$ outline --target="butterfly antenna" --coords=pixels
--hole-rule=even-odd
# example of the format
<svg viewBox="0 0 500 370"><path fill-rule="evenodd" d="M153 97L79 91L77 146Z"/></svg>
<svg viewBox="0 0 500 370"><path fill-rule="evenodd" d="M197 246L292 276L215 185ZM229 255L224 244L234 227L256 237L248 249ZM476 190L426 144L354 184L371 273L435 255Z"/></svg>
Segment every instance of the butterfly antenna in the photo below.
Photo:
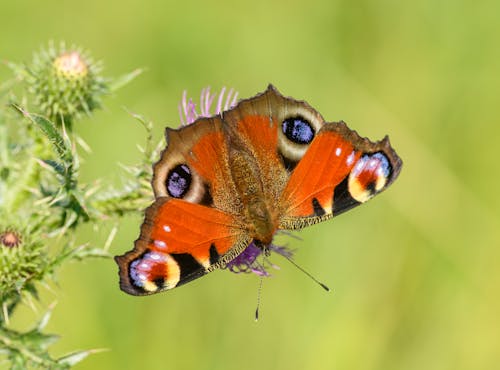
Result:
<svg viewBox="0 0 500 370"><path fill-rule="evenodd" d="M307 271L296 263L295 261L288 256L284 254L279 254L281 255L285 258L293 265L301 271L311 279L318 284L326 291L330 291L330 289L328 286L321 282Z"/></svg>
<svg viewBox="0 0 500 370"><path fill-rule="evenodd" d="M257 305L255 313L255 320L257 323L259 316L259 312L261 297L261 292L263 284L263 275L261 275L258 289L257 301Z"/></svg>

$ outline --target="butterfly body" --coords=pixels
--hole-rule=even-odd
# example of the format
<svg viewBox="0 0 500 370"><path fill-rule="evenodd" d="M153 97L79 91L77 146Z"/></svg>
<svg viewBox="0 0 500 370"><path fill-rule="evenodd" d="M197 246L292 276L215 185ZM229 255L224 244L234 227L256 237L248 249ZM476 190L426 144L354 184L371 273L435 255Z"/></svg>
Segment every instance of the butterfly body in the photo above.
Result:
<svg viewBox="0 0 500 370"><path fill-rule="evenodd" d="M231 169L232 180L237 191L237 195L242 203L243 210L241 217L245 220L247 231L252 238L260 241L265 244L269 244L276 229L275 216L268 206L269 202L265 197L265 193L261 183L258 168L253 157L247 153L239 151L231 151L229 161Z"/></svg>
<svg viewBox="0 0 500 370"><path fill-rule="evenodd" d="M225 265L245 250L250 243L266 249L278 229L295 230L326 220L366 201L389 186L398 175L402 162L391 147L387 138L376 143L361 137L342 122L325 122L319 113L306 103L282 96L272 85L266 92L241 102L234 108L214 117L200 119L190 125L176 130L166 129L167 147L154 167L153 187L156 201L147 211L140 235L133 250L116 259L120 267L120 285L123 290L134 295L143 295L171 289Z"/></svg>

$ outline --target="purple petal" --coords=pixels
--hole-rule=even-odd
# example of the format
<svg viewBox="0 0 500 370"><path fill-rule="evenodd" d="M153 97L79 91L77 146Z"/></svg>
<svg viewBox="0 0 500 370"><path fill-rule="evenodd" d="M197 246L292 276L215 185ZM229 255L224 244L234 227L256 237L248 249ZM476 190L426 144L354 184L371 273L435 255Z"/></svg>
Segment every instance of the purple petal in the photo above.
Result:
<svg viewBox="0 0 500 370"><path fill-rule="evenodd" d="M218 114L220 114L222 111L222 103L226 88L227 87L223 87L219 95L215 113Z"/></svg>
<svg viewBox="0 0 500 370"><path fill-rule="evenodd" d="M257 246L252 241L243 252L231 261L226 266L231 272L238 273L253 273L259 276L269 277L271 275L267 270L268 268L279 269L279 267L268 260L266 256L263 256L262 260L258 259L263 253L263 249ZM282 246L277 246L271 243L268 247L271 252L275 252L287 258L292 258L293 252L287 248Z"/></svg>
<svg viewBox="0 0 500 370"><path fill-rule="evenodd" d="M222 88L219 94L211 93L210 86L202 89L200 96L200 102L199 106L200 112L198 113L196 104L192 100L187 98L187 91L184 91L182 97L181 102L179 105L179 112L181 124L186 125L190 124L200 117L210 117L214 115L220 115L222 112L236 106L238 93L234 89L230 89L226 97L225 95L226 91L225 87ZM215 107L215 112L211 114L211 108L217 95L217 103Z"/></svg>

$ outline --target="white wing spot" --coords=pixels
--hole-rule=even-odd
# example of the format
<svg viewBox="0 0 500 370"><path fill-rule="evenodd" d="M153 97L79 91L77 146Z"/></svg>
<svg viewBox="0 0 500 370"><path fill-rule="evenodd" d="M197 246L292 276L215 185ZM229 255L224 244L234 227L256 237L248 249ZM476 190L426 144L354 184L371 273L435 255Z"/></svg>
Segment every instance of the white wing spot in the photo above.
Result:
<svg viewBox="0 0 500 370"><path fill-rule="evenodd" d="M165 242L160 240L155 240L154 243L155 246L161 249L166 249L167 246Z"/></svg>
<svg viewBox="0 0 500 370"><path fill-rule="evenodd" d="M347 165L349 165L349 166L353 163L355 155L355 154L354 150L347 158Z"/></svg>
<svg viewBox="0 0 500 370"><path fill-rule="evenodd" d="M170 232L171 230L170 226L166 225L164 225L163 228L165 232Z"/></svg>
<svg viewBox="0 0 500 370"><path fill-rule="evenodd" d="M336 149L335 153L337 157L340 156L340 155L342 151L343 150L339 147L337 148Z"/></svg>

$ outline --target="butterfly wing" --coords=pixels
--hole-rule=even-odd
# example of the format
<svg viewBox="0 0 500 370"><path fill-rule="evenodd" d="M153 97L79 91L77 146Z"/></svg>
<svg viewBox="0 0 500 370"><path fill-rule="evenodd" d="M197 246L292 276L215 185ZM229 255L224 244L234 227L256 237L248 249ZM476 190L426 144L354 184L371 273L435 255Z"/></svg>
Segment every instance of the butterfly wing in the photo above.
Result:
<svg viewBox="0 0 500 370"><path fill-rule="evenodd" d="M290 175L299 160L306 152L307 146L294 143L288 139L282 129L283 122L301 116L311 124L311 130L319 131L325 122L320 114L306 103L282 96L274 86L270 85L266 91L254 97L240 101L236 107L223 113L223 120L232 131L233 135L238 137L250 151L258 166L262 184L262 189L271 212L277 220L284 211L281 203L277 201L281 196L289 180Z"/></svg>
<svg viewBox="0 0 500 370"><path fill-rule="evenodd" d="M305 154L296 165L282 194L280 202L284 205L285 210L280 221L280 229L298 229L328 219L365 202L384 190L396 179L403 163L391 146L387 137L380 142L372 142L365 138L361 138L356 132L351 130L342 122L336 123L326 123L315 136Z"/></svg>
<svg viewBox="0 0 500 370"><path fill-rule="evenodd" d="M396 179L402 166L402 162L390 145L388 138L378 142L372 142L349 129L343 122L326 123L320 114L305 102L282 96L271 84L265 92L250 99L241 101L235 109L225 113L223 118L237 133L251 150L261 169L263 186L269 205L277 219L277 227L283 229L298 229L330 218L363 203L386 188Z"/></svg>
<svg viewBox="0 0 500 370"><path fill-rule="evenodd" d="M156 199L155 203L147 209L139 238L135 243L134 249L122 256L115 257L120 269L120 287L129 294L139 295L151 294L164 290L168 290L197 278L216 268L223 266L241 252L251 241L240 222L241 206L235 198L227 195L235 193L234 184L228 180L230 174L227 161L227 138L220 118L215 117L201 120L177 130L166 129L167 147L154 167L153 186Z"/></svg>
<svg viewBox="0 0 500 370"><path fill-rule="evenodd" d="M176 287L199 277L231 260L245 248L250 241L238 226L234 216L216 209L178 199L162 197L147 209L145 218L139 239L135 243L135 248L122 256L115 257L120 269L120 283L121 289L130 294L137 295L151 294Z"/></svg>

